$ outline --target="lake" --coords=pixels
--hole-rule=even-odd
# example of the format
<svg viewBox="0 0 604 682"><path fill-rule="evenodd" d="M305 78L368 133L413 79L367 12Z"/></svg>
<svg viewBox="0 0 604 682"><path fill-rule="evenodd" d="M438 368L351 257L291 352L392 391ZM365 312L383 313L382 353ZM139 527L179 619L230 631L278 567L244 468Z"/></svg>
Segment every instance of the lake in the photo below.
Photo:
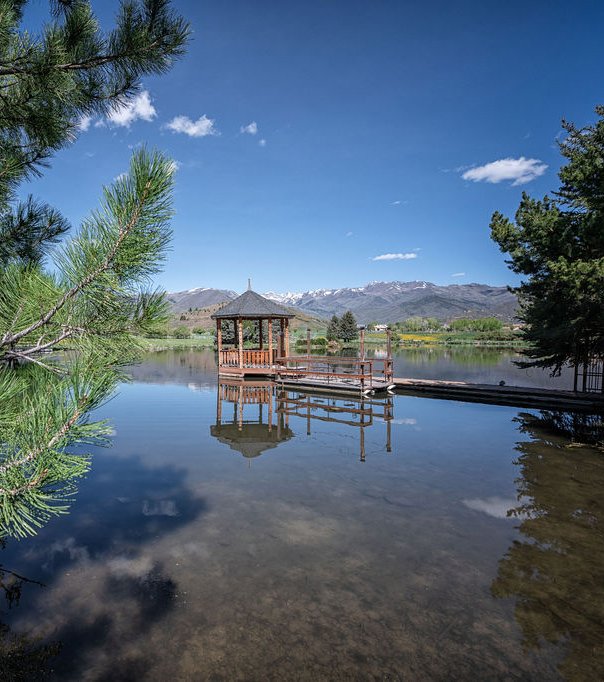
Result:
<svg viewBox="0 0 604 682"><path fill-rule="evenodd" d="M80 484L69 514L52 520L32 539L5 542L0 564L32 583L4 574L3 583L11 589L1 607L3 681L16 668L26 673L20 679L40 680L45 669L54 680L436 680L464 679L583 680L604 678L604 454L595 443L603 437L602 417L401 396L363 401L282 391L263 382L248 385L218 384L213 352L154 353L132 369L133 381L100 411L114 425L113 447L95 450L91 472ZM397 358L397 370L412 367L420 378L445 367L449 378L514 376L509 355L473 362L440 353L434 362L419 355Z"/></svg>

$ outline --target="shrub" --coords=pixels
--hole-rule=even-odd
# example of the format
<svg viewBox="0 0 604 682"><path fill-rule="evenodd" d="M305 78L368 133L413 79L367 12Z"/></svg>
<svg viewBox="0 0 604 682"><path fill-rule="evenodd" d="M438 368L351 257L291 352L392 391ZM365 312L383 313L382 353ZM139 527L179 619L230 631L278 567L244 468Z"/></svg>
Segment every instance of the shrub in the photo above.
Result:
<svg viewBox="0 0 604 682"><path fill-rule="evenodd" d="M168 338L168 332L167 328L159 328L157 329L149 330L145 335L146 338L152 338L150 339L159 338Z"/></svg>
<svg viewBox="0 0 604 682"><path fill-rule="evenodd" d="M189 329L184 326L180 326L173 329L172 334L173 337L179 339L185 339L190 338L191 334Z"/></svg>

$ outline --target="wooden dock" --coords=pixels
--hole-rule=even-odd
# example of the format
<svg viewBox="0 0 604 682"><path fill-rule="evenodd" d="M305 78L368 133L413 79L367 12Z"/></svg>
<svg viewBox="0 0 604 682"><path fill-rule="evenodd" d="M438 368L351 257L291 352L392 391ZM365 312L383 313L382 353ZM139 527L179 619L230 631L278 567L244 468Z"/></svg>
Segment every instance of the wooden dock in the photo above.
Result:
<svg viewBox="0 0 604 682"><path fill-rule="evenodd" d="M373 359L333 356L318 356L309 354L304 356L291 356L277 359L275 379L281 386L301 387L321 391L370 395L375 393L384 392L394 387L392 379L391 359Z"/></svg>
<svg viewBox="0 0 604 682"><path fill-rule="evenodd" d="M503 385L475 384L463 382L434 380L395 378L393 380L397 394L418 395L453 400L557 410L585 411L604 414L604 394L591 392L575 392L570 390L544 389Z"/></svg>
<svg viewBox="0 0 604 682"><path fill-rule="evenodd" d="M284 387L293 388L306 391L316 391L328 393L355 395L372 395L376 393L383 393L394 388L394 384L381 381L373 381L372 386L363 385L356 379L340 379L332 377L322 377L314 376L310 377L302 375L297 376L285 374L281 374L275 380L278 385Z"/></svg>

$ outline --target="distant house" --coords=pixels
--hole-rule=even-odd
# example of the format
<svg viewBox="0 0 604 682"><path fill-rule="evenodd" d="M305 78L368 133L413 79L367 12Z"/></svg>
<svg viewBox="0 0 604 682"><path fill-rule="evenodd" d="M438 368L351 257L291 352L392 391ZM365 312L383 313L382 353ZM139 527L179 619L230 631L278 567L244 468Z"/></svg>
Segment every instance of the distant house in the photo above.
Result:
<svg viewBox="0 0 604 682"><path fill-rule="evenodd" d="M374 326L374 331L379 332L383 332L387 331L388 327L388 325L386 324L377 324L375 325Z"/></svg>

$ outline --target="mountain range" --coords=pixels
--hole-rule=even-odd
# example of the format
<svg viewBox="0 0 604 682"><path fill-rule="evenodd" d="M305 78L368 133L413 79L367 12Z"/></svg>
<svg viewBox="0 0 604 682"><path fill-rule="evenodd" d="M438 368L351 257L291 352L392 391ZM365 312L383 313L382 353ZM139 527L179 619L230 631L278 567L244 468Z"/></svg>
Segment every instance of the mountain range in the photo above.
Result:
<svg viewBox="0 0 604 682"><path fill-rule="evenodd" d="M412 317L433 317L443 321L463 317L477 317L494 316L506 321L513 321L517 307L517 297L505 287L496 287L478 283L440 286L428 281L395 282L373 282L361 287L330 289L321 289L303 292L289 292L285 293L267 292L262 295L288 307L297 309L309 315L327 318L351 310L360 323L376 322L393 322ZM181 312L189 309L202 308L231 300L237 296L235 291L209 288L199 288L186 291L167 293L174 312Z"/></svg>

